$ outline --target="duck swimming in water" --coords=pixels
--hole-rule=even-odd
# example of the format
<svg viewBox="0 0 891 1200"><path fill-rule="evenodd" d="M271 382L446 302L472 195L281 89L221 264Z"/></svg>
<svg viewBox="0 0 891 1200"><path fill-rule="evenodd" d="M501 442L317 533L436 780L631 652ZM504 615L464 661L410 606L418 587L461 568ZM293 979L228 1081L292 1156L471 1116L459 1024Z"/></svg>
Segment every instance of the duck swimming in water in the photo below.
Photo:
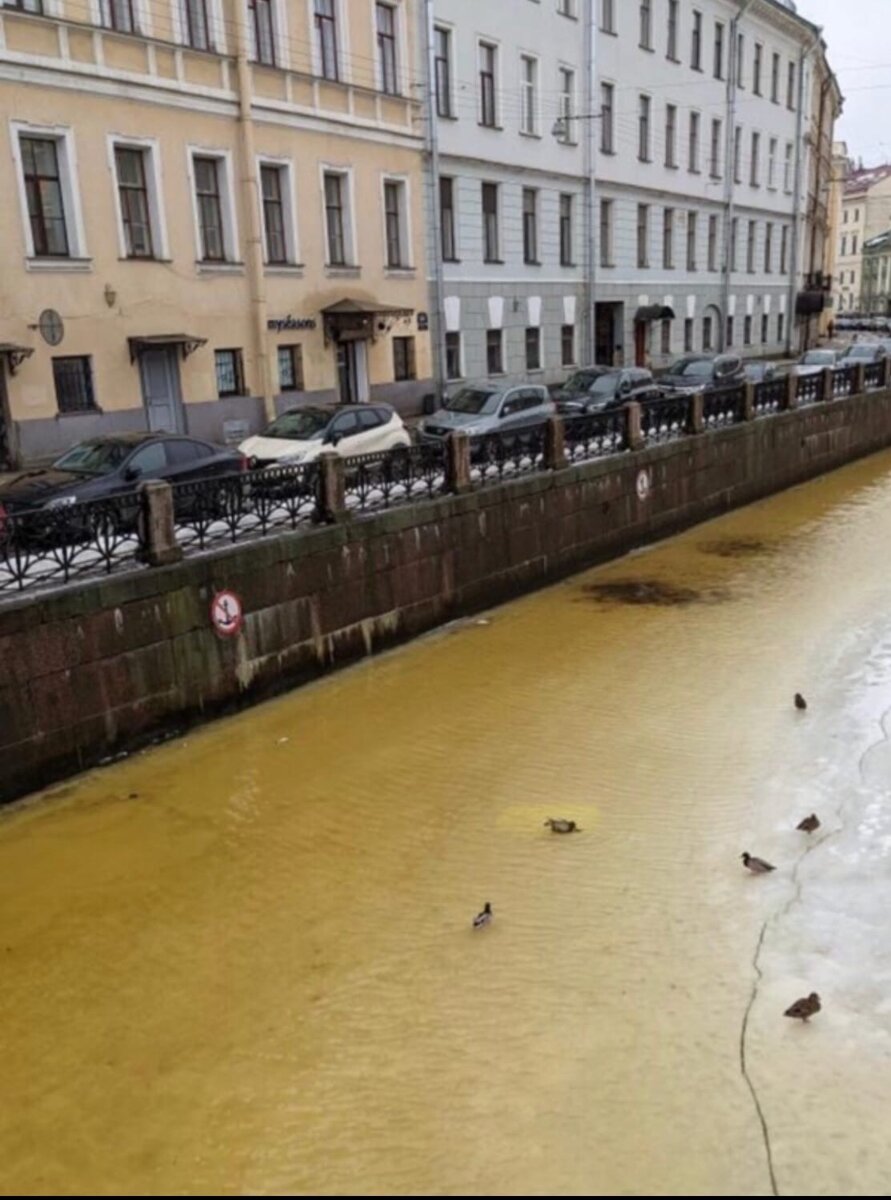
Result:
<svg viewBox="0 0 891 1200"><path fill-rule="evenodd" d="M473 918L473 929L480 929L490 924L492 920L493 916L492 910L490 902L486 902L482 911Z"/></svg>
<svg viewBox="0 0 891 1200"><path fill-rule="evenodd" d="M580 828L575 821L563 819L548 818L544 823L544 827L549 827L553 833L562 834L581 832Z"/></svg>
<svg viewBox="0 0 891 1200"><path fill-rule="evenodd" d="M796 693L794 697L794 702L796 709L803 711L807 709L807 703L804 697L800 693Z"/></svg>
<svg viewBox="0 0 891 1200"><path fill-rule="evenodd" d="M809 996L799 999L786 1010L784 1014L787 1017L799 1019L805 1022L813 1015L821 1011L821 1003L819 995L813 991Z"/></svg>
<svg viewBox="0 0 891 1200"><path fill-rule="evenodd" d="M752 855L747 852L743 852L741 858L744 866L754 874L762 874L774 871L775 867L767 861Z"/></svg>
<svg viewBox="0 0 891 1200"><path fill-rule="evenodd" d="M811 833L815 831L820 827L821 823L816 814L811 814L800 822L797 826L797 830Z"/></svg>

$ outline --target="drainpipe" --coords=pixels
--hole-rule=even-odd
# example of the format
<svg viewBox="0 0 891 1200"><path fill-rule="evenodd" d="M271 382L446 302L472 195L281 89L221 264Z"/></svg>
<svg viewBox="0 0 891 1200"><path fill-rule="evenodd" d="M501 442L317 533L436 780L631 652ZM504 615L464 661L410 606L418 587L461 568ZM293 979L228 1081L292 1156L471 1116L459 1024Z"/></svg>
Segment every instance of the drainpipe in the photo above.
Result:
<svg viewBox="0 0 891 1200"><path fill-rule="evenodd" d="M585 354L582 361L593 364L596 360L596 318L595 299L598 232L596 209L596 141L598 122L589 117L584 123L587 133L585 143L585 167L587 176L585 193L586 211L584 244L585 248L585 276L587 296L584 346ZM586 86L588 102L587 114L597 113L596 80L596 9L595 0L587 0L586 23L587 28L586 45Z"/></svg>
<svg viewBox="0 0 891 1200"><path fill-rule="evenodd" d="M434 386L438 401L443 394L447 384L446 376L444 290L444 273L442 257L442 234L439 189L440 170L436 98L434 0L424 0L424 37L426 130L425 134L426 168L430 215L429 225L433 243L429 248L429 258L433 268L433 311L430 324L430 339Z"/></svg>
<svg viewBox="0 0 891 1200"><path fill-rule="evenodd" d="M264 260L252 111L252 75L248 57L249 35L247 20L248 5L236 5L235 37L236 41L236 73L239 109L239 147L241 162L241 190L247 222L246 259L254 337L254 351L266 417L270 420L275 417L274 389L267 339L267 299L265 289Z"/></svg>
<svg viewBox="0 0 891 1200"><path fill-rule="evenodd" d="M799 56L798 71L795 171L791 259L790 266L788 315L786 334L786 352L788 356L792 355L799 263L799 244L800 236L802 195L804 116L804 64L818 46L822 36L822 29L817 29L809 46L802 50Z"/></svg>
<svg viewBox="0 0 891 1200"><path fill-rule="evenodd" d="M731 20L729 37L726 109L725 153L725 182L724 197L725 213L724 236L724 264L722 295L722 327L719 332L719 346L726 350L726 333L730 307L732 272L732 235L735 206L734 150L737 100L738 35L740 22L755 0L737 0L740 9ZM703 129L700 133L701 142L705 141Z"/></svg>

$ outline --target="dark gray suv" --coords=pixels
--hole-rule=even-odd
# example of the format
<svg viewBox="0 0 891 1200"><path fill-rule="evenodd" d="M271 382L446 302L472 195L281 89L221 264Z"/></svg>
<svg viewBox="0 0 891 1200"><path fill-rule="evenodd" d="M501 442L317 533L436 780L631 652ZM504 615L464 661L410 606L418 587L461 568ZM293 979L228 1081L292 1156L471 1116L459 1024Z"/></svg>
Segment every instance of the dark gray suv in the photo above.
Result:
<svg viewBox="0 0 891 1200"><path fill-rule="evenodd" d="M691 395L706 391L721 391L731 389L746 383L746 374L739 356L732 354L709 355L705 354L688 354L675 362L658 381L666 395Z"/></svg>
<svg viewBox="0 0 891 1200"><path fill-rule="evenodd" d="M576 371L565 384L554 392L554 399L559 413L568 416L601 412L617 408L632 400L644 403L661 397L661 391L649 370L638 368L619 368L603 366L596 366Z"/></svg>

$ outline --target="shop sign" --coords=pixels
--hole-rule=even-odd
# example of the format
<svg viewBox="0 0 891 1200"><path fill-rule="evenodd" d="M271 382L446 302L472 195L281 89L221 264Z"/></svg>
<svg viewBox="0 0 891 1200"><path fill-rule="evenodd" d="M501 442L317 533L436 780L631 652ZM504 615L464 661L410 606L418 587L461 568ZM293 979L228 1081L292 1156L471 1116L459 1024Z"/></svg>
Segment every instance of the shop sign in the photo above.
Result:
<svg viewBox="0 0 891 1200"><path fill-rule="evenodd" d="M286 318L270 319L266 322L268 330L274 332L280 332L299 330L314 330L317 326L317 321L313 318L301 318L295 317L289 314Z"/></svg>

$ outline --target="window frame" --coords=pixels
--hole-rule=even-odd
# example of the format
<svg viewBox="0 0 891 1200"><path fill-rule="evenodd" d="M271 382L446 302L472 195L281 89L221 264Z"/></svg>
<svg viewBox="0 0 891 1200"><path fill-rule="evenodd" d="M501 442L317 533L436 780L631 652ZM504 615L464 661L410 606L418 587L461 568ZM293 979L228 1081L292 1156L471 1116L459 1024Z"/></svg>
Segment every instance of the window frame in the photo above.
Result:
<svg viewBox="0 0 891 1200"><path fill-rule="evenodd" d="M40 264L49 267L53 264L84 263L89 259L81 205L76 146L74 130L66 126L33 124L18 120L11 120L9 125L16 183L18 189L23 226L26 256L30 265ZM49 140L55 142L55 155L59 178L61 204L66 240L66 254L37 253L32 227L26 182L22 139Z"/></svg>
<svg viewBox="0 0 891 1200"><path fill-rule="evenodd" d="M296 191L292 159L262 155L257 157L257 175L261 208L261 221L263 244L264 266L268 268L296 267L300 265L300 252L297 221ZM266 218L266 199L264 194L262 174L263 170L273 170L277 172L279 182L285 255L284 259L276 261L271 259Z"/></svg>
<svg viewBox="0 0 891 1200"><path fill-rule="evenodd" d="M437 117L451 119L455 118L454 105L452 69L452 38L453 30L448 26L434 25L434 74ZM446 52L444 57L438 53L440 38L444 41ZM440 65L444 63L444 73ZM444 81L444 91L440 86Z"/></svg>
<svg viewBox="0 0 891 1200"><path fill-rule="evenodd" d="M411 235L409 181L407 176L388 173L381 175L381 200L383 219L383 229L384 265L387 270L405 271L414 269ZM398 261L393 261L391 255L391 219L395 214L396 234L398 241ZM397 208L394 215L389 206L388 198L395 193Z"/></svg>
<svg viewBox="0 0 891 1200"><path fill-rule="evenodd" d="M440 253L444 262L458 262L457 231L455 195L456 176L440 174L439 181L438 195L440 228ZM444 187L447 183L449 203L447 207L443 204L444 192Z"/></svg>
<svg viewBox="0 0 891 1200"><path fill-rule="evenodd" d="M358 268L358 251L354 221L353 169L339 164L323 162L319 166L323 222L325 261L326 269L340 270L345 269L353 270ZM341 261L336 261L331 257L332 241L331 237L330 210L326 180L329 176L337 178L339 182L338 208L339 216L340 236L343 257Z"/></svg>
<svg viewBox="0 0 891 1200"><path fill-rule="evenodd" d="M481 127L495 129L499 128L498 82L499 60L499 44L482 38L477 40L477 60L478 64L477 77L479 92L478 123Z"/></svg>
<svg viewBox="0 0 891 1200"><path fill-rule="evenodd" d="M417 369L416 340L414 335L400 335L392 337L393 371L394 382L408 382L417 380ZM402 362L397 351L397 346L402 354Z"/></svg>
<svg viewBox="0 0 891 1200"><path fill-rule="evenodd" d="M232 397L241 397L247 395L244 372L243 348L223 347L214 349L215 380L218 400ZM232 362L233 370L234 388L222 390L220 383L220 366L219 355L229 354L233 356Z"/></svg>
<svg viewBox="0 0 891 1200"><path fill-rule="evenodd" d="M96 394L93 364L91 355L62 355L51 358L54 388L54 395L57 411L60 416L74 416L87 413L102 412L96 400ZM60 401L59 378L57 371L57 364L68 364L79 363L85 366L85 375L82 382L87 394L87 403L70 407L63 407Z"/></svg>
<svg viewBox="0 0 891 1200"><path fill-rule="evenodd" d="M347 28L341 21L340 6L338 0L310 0L312 7L312 41L314 74L318 77L333 82L343 82L341 32ZM319 12L319 6L330 4L330 12L323 13Z"/></svg>
<svg viewBox="0 0 891 1200"><path fill-rule="evenodd" d="M539 80L540 62L537 56L525 52L520 54L520 132L523 136L534 137L540 136L540 124L539 115L540 93ZM531 67L531 79L529 73Z"/></svg>
<svg viewBox="0 0 891 1200"><path fill-rule="evenodd" d="M571 323L561 325L561 366L566 367L574 366L577 362L576 343L576 328L575 323ZM569 349L569 355L567 358L567 345Z"/></svg>
<svg viewBox="0 0 891 1200"><path fill-rule="evenodd" d="M286 343L276 346L276 360L280 393L301 392L306 390L303 357L303 343ZM287 355L294 382L287 386L283 381L281 367L283 353Z"/></svg>
<svg viewBox="0 0 891 1200"><path fill-rule="evenodd" d="M403 93L402 78L402 6L389 0L375 0L373 12L376 63L378 90L387 95L398 96ZM380 17L383 10L389 11L392 27L389 32L381 30Z"/></svg>
<svg viewBox="0 0 891 1200"><path fill-rule="evenodd" d="M489 180L480 180L483 262L489 264L501 264L501 230L500 226L501 190L499 183ZM494 205L490 210L487 206L487 198L494 198Z"/></svg>
<svg viewBox="0 0 891 1200"><path fill-rule="evenodd" d="M487 376L494 377L505 375L503 328L486 328L486 358ZM492 354L497 350L498 360L497 370L492 368L493 359Z"/></svg>
<svg viewBox="0 0 891 1200"><path fill-rule="evenodd" d="M561 267L575 267L574 251L575 247L575 197L573 193L560 192L558 201L559 223L559 250Z"/></svg>
<svg viewBox="0 0 891 1200"><path fill-rule="evenodd" d="M541 326L525 326L524 339L524 347L526 371L543 371ZM530 356L530 349L534 349L534 364Z"/></svg>
<svg viewBox="0 0 891 1200"><path fill-rule="evenodd" d="M446 330L445 335L445 367L446 379L450 381L464 378L463 347L463 339L460 330ZM457 373L453 373L450 368L450 363L457 363ZM457 360L452 356L457 353Z"/></svg>
<svg viewBox="0 0 891 1200"><path fill-rule="evenodd" d="M196 260L200 266L218 267L225 265L240 265L237 255L239 245L236 213L233 190L233 159L231 150L190 145L186 148L197 252ZM222 248L222 257L206 257L205 250L204 227L201 220L202 208L199 199L197 174L195 165L197 160L210 160L216 164L217 198L219 205Z"/></svg>
<svg viewBox="0 0 891 1200"><path fill-rule="evenodd" d="M521 190L523 261L525 265L541 265L538 255L539 197L539 190L535 188L523 187Z"/></svg>

